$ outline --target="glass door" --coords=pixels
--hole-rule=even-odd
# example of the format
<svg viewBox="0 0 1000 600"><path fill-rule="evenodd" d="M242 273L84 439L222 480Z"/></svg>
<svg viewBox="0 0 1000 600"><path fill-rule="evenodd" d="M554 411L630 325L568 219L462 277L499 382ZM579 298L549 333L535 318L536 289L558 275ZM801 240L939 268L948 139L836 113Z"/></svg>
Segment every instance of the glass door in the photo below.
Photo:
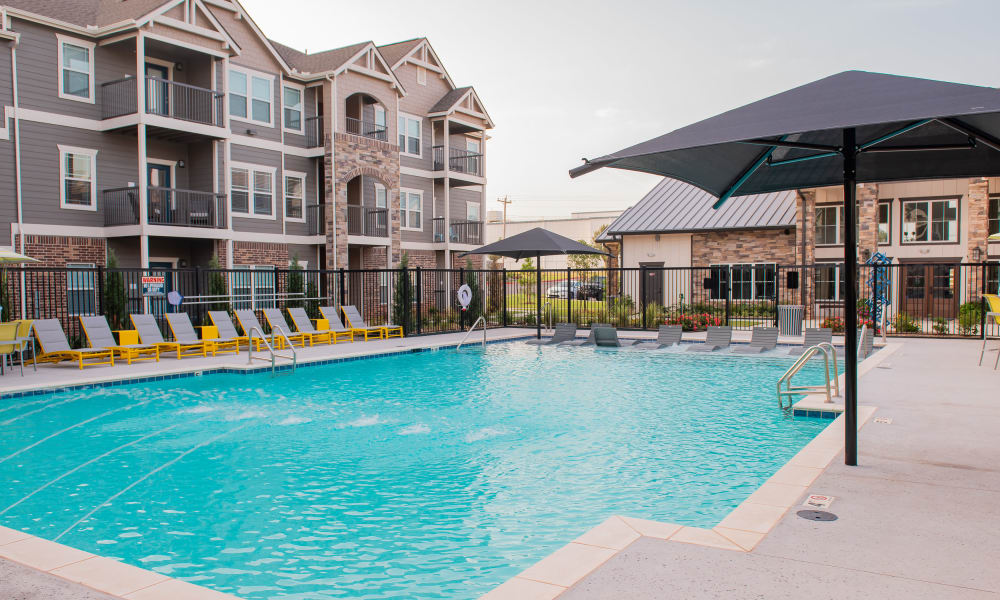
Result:
<svg viewBox="0 0 1000 600"><path fill-rule="evenodd" d="M150 223L158 223L165 224L171 222L171 215L173 208L173 202L171 190L172 186L172 169L170 165L156 164L147 164L147 176L149 207L149 213L148 218Z"/></svg>
<svg viewBox="0 0 1000 600"><path fill-rule="evenodd" d="M168 67L156 64L146 63L145 67L146 75L146 95L147 113L165 116L170 116L169 105L169 78L170 72Z"/></svg>

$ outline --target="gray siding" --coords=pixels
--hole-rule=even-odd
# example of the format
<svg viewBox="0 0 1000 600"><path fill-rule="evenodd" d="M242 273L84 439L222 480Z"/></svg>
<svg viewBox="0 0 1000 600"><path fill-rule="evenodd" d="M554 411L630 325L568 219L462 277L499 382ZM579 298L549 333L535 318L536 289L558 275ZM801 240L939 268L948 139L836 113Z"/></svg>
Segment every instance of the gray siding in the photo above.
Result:
<svg viewBox="0 0 1000 600"><path fill-rule="evenodd" d="M285 155L285 168L289 171L294 171L306 174L303 211L305 215L309 217L308 206L317 203L317 194L316 159ZM288 221L285 226L286 235L308 235L308 224ZM282 195L284 184L282 180Z"/></svg>
<svg viewBox="0 0 1000 600"><path fill-rule="evenodd" d="M400 175L400 187L419 190L423 191L423 200L422 231L401 230L401 240L411 242L431 242L433 238L433 225L434 183L432 179L407 175Z"/></svg>
<svg viewBox="0 0 1000 600"><path fill-rule="evenodd" d="M428 170L432 170L432 159L433 161L431 124L430 120L426 118L422 118L421 135L422 138L421 147L422 156L418 158L412 156L400 154L400 166ZM397 135L397 139L391 141L397 144L399 140Z"/></svg>
<svg viewBox="0 0 1000 600"><path fill-rule="evenodd" d="M467 220L467 204L471 202L480 204L480 221L484 215L482 211L482 195L477 188L452 188L449 197L451 208L450 210L452 222Z"/></svg>
<svg viewBox="0 0 1000 600"><path fill-rule="evenodd" d="M0 141L0 245L8 245L12 244L10 224L17 222L16 205L14 148L13 141Z"/></svg>
<svg viewBox="0 0 1000 600"><path fill-rule="evenodd" d="M274 205L276 214L274 219L254 218L241 217L234 214L233 219L233 226L234 230L258 233L282 233L281 217L282 213L283 175L281 164L281 153L278 152L232 144L230 153L232 161L276 168L274 184L275 201Z"/></svg>
<svg viewBox="0 0 1000 600"><path fill-rule="evenodd" d="M21 120L20 126L22 137L21 149L23 185L22 198L24 213L23 220L27 223L92 226L103 226L101 190L125 186L138 181L138 167L135 138L111 134L105 134ZM59 153L58 144L68 145L99 150L96 158L97 172L97 194L98 212L60 208Z"/></svg>
<svg viewBox="0 0 1000 600"><path fill-rule="evenodd" d="M188 171L188 184L191 189L201 191L213 191L213 174L214 142L202 142L188 144L188 155L187 168L182 170Z"/></svg>

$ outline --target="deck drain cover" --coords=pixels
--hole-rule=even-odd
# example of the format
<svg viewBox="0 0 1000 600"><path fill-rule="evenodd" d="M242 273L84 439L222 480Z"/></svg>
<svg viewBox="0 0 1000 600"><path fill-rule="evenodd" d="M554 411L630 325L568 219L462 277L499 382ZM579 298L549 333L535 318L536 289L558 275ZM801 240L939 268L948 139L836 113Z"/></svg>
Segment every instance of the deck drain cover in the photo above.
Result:
<svg viewBox="0 0 1000 600"><path fill-rule="evenodd" d="M826 511L814 510L800 510L795 514L804 519L814 521L833 521L839 518L834 514Z"/></svg>

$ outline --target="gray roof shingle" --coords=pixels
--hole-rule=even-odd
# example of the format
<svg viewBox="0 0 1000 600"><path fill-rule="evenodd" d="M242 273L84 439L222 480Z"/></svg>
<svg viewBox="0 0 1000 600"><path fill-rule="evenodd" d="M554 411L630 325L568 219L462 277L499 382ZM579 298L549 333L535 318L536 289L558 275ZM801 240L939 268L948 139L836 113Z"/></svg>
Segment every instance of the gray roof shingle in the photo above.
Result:
<svg viewBox="0 0 1000 600"><path fill-rule="evenodd" d="M377 47L390 66L394 66L400 59L408 53L416 46L424 40L424 38L413 38L415 39L406 40Z"/></svg>
<svg viewBox="0 0 1000 600"><path fill-rule="evenodd" d="M371 42L364 42L320 52L307 54L277 42L269 40L277 52L290 66L303 73L320 73L337 69Z"/></svg>
<svg viewBox="0 0 1000 600"><path fill-rule="evenodd" d="M1 4L80 26L104 26L144 16L158 7L165 4L167 0L4 0Z"/></svg>
<svg viewBox="0 0 1000 600"><path fill-rule="evenodd" d="M734 197L717 210L712 208L716 198L702 189L672 178L664 178L634 206L628 209L611 224L600 237L609 241L611 235L646 233L664 233L743 229L781 228L794 226L796 221L796 190Z"/></svg>
<svg viewBox="0 0 1000 600"><path fill-rule="evenodd" d="M429 109L429 114L444 112L450 109L464 96L467 91L471 89L471 85L454 89L448 92Z"/></svg>

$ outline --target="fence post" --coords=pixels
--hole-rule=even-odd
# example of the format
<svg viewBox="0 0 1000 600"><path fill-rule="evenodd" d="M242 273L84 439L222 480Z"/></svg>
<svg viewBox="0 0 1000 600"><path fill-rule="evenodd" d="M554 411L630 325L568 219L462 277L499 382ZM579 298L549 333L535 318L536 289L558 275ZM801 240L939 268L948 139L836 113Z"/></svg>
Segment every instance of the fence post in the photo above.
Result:
<svg viewBox="0 0 1000 600"><path fill-rule="evenodd" d="M571 270L568 266L566 270L567 290L567 305L566 322L571 323L573 322L572 315L572 301L574 294L572 288L572 274Z"/></svg>
<svg viewBox="0 0 1000 600"><path fill-rule="evenodd" d="M459 326L460 331L464 330L465 316L465 310L460 308L459 313ZM458 287L461 287L464 283L464 267L459 267L459 276ZM451 301L449 298L449 302Z"/></svg>
<svg viewBox="0 0 1000 600"><path fill-rule="evenodd" d="M641 329L645 330L647 327L646 305L647 299L647 268L641 265L640 268L640 304L639 304L641 312Z"/></svg>
<svg viewBox="0 0 1000 600"><path fill-rule="evenodd" d="M342 266L339 270L339 296L338 301L341 307L344 305L346 284L345 279L345 270Z"/></svg>
<svg viewBox="0 0 1000 600"><path fill-rule="evenodd" d="M981 265L981 291L980 330L981 334L980 339L986 340L986 322L987 324L986 314L988 311L987 302L985 296L987 292L987 278L988 270L987 262L984 260Z"/></svg>
<svg viewBox="0 0 1000 600"><path fill-rule="evenodd" d="M422 331L422 286L421 267L418 265L415 269L416 302L416 331L417 335L420 335Z"/></svg>
<svg viewBox="0 0 1000 600"><path fill-rule="evenodd" d="M503 327L508 327L507 302L507 271L505 267L502 270L501 292L502 300L502 321Z"/></svg>
<svg viewBox="0 0 1000 600"><path fill-rule="evenodd" d="M731 308L731 290L732 268L731 266L726 266L726 280L724 285L725 291L725 325L730 326Z"/></svg>
<svg viewBox="0 0 1000 600"><path fill-rule="evenodd" d="M97 269L97 279L98 295L97 302L98 314L102 315L105 314L104 300L105 278L105 268L103 265L99 265ZM8 319L12 320L12 316L8 316Z"/></svg>
<svg viewBox="0 0 1000 600"><path fill-rule="evenodd" d="M201 267L196 265L195 268L195 294L198 299L199 304L196 305L197 319L198 324L200 325L204 322L203 317L203 312L205 305L201 304L202 300L201 297L202 293L201 278Z"/></svg>
<svg viewBox="0 0 1000 600"><path fill-rule="evenodd" d="M773 326L778 328L779 322L778 308L779 304L781 279L781 266L776 264L775 271L774 304L774 321Z"/></svg>

